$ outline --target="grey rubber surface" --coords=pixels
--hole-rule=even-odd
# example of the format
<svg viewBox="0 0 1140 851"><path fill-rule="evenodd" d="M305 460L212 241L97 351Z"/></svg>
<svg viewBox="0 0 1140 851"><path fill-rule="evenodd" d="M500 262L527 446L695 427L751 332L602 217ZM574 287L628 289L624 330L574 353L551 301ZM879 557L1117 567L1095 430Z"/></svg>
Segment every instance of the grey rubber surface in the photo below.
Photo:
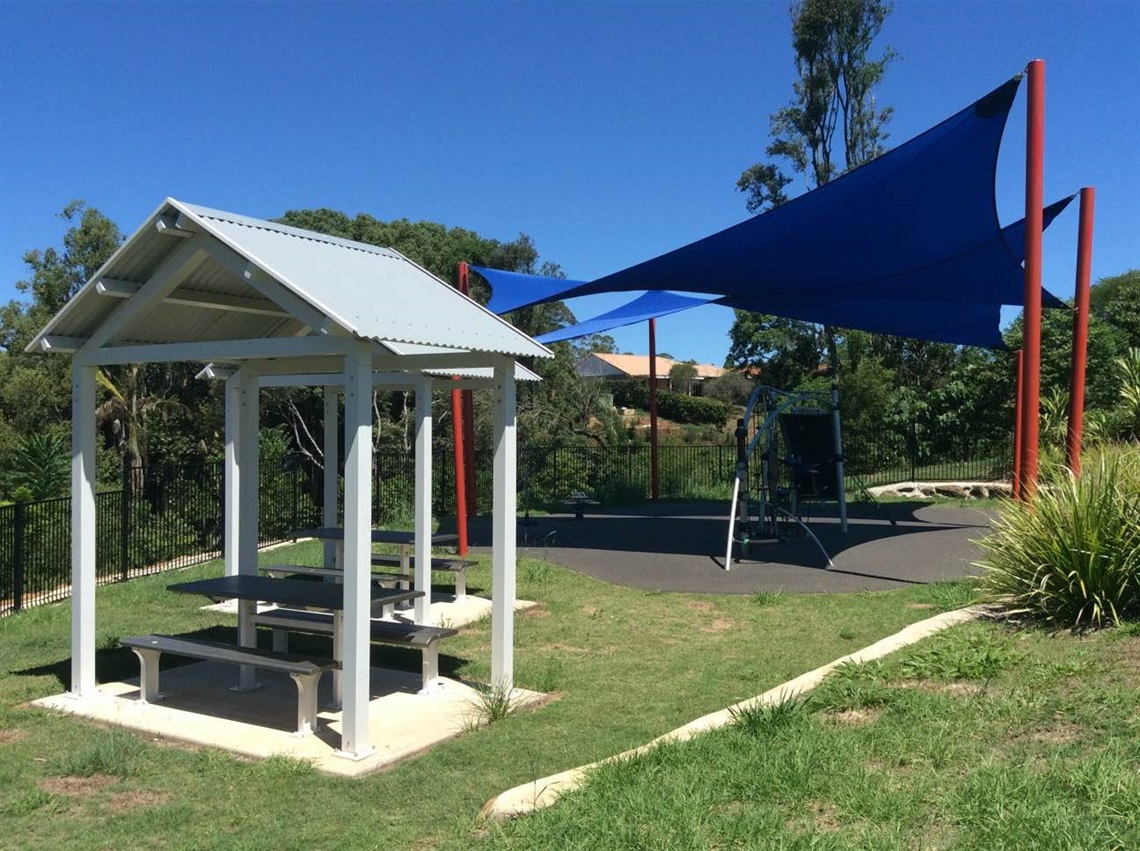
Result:
<svg viewBox="0 0 1140 851"><path fill-rule="evenodd" d="M738 545L729 571L723 569L727 535L727 503L712 503L664 503L628 509L595 509L579 521L572 514L535 517L528 523L521 519L517 530L520 555L528 552L606 581L647 590L731 594L776 590L794 593L831 593L887 589L964 577L980 572L970 564L981 556L976 541L988 531L990 517L982 510L916 502L892 503L882 506L898 523L893 527L874 507L862 504L849 506L849 532L841 534L835 506L821 506L808 524L833 559L835 568L828 570L825 558L811 540L793 525L783 540L751 543L744 554ZM482 520L473 522L468 533L476 551L490 543L490 524Z"/></svg>

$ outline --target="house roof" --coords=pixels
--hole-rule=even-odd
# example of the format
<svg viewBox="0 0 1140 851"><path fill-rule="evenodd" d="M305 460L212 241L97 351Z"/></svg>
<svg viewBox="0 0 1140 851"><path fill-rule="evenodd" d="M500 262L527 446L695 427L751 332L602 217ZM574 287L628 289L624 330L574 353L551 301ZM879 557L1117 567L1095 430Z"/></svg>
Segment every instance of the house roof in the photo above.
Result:
<svg viewBox="0 0 1140 851"><path fill-rule="evenodd" d="M115 330L103 344L109 346L295 337L309 334L346 335L378 343L393 355L407 350L493 353L514 356L551 357L549 350L396 251L186 203L168 198L39 333L28 350L46 349L45 338L70 338L81 344L109 323ZM140 295L162 296L125 320L119 310Z"/></svg>
<svg viewBox="0 0 1140 851"><path fill-rule="evenodd" d="M650 372L649 355L640 355L597 353L586 356L596 358L618 371L632 377L641 377L648 378ZM723 374L724 370L711 364L694 364L697 371L697 377L704 379L718 377ZM679 362L666 357L658 356L656 364L658 378L668 378L671 368Z"/></svg>

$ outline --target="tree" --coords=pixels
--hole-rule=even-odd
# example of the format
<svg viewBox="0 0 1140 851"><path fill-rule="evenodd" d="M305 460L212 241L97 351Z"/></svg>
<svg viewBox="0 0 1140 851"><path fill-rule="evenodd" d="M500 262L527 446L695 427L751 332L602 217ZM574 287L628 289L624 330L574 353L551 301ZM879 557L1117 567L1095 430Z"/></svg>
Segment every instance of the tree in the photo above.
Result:
<svg viewBox="0 0 1140 851"><path fill-rule="evenodd" d="M727 371L720 376L706 381L703 391L703 395L709 398L717 399L731 405L745 405L750 397L755 384L739 372Z"/></svg>
<svg viewBox="0 0 1140 851"><path fill-rule="evenodd" d="M1102 278L1090 290L1090 313L1117 329L1120 347L1124 349L1140 346L1140 269L1131 269L1119 275Z"/></svg>
<svg viewBox="0 0 1140 851"><path fill-rule="evenodd" d="M690 360L673 364L669 372L669 386L675 392L691 395L693 386L698 374L695 362Z"/></svg>
<svg viewBox="0 0 1140 851"><path fill-rule="evenodd" d="M31 304L12 300L0 314L0 347L12 354L19 354L34 335L95 273L124 240L121 231L110 219L81 200L72 200L58 216L71 224L63 236L63 251L50 247L42 251L34 249L26 252L22 258L31 271L30 279L15 282L17 290L31 296Z"/></svg>
<svg viewBox="0 0 1140 851"><path fill-rule="evenodd" d="M819 367L824 349L824 340L819 326L796 320L738 310L730 334L731 343L727 361L738 368L759 367L762 383L783 388L793 388L810 379Z"/></svg>
<svg viewBox="0 0 1140 851"><path fill-rule="evenodd" d="M31 433L21 438L10 460L5 482L7 491L16 501L37 501L66 495L69 491L71 467L70 463L69 442L65 431L55 429L47 431Z"/></svg>
<svg viewBox="0 0 1140 851"><path fill-rule="evenodd" d="M893 110L877 108L874 93L895 53L888 49L877 58L871 58L871 48L892 8L886 0L802 0L791 9L793 44L797 79L792 100L770 117L770 142L766 149L767 156L786 163L794 174L801 175L808 190L820 187L842 173L865 164L885 151L886 127ZM759 213L788 201L784 190L794 179L774 161L756 163L744 171L736 183L739 190L747 194L746 205L750 212ZM741 310L730 333L734 349L744 352L748 329L766 331L773 323L766 319L749 323ZM829 326L822 332L833 376L838 364L838 343L834 329ZM793 330L810 337L809 323L776 324L777 333ZM806 354L807 344L791 346ZM836 161L837 151L842 154L842 162ZM758 352L766 350L762 344L754 349Z"/></svg>
<svg viewBox="0 0 1140 851"><path fill-rule="evenodd" d="M122 235L117 226L96 209L76 200L67 205L58 217L68 224L60 247L28 250L23 257L29 273L27 278L16 282L16 289L31 300L12 300L0 309L0 476L11 470L30 437L62 424L71 417L70 364L66 358L25 353L24 349L34 336L62 306L106 261L122 241ZM35 445L37 459L41 457L46 444Z"/></svg>

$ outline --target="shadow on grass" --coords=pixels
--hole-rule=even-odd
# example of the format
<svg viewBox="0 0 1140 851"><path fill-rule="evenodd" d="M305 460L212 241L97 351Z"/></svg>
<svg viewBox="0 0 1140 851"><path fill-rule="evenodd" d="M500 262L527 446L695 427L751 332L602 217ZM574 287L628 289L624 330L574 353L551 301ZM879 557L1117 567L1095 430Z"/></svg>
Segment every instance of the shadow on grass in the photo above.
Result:
<svg viewBox="0 0 1140 851"><path fill-rule="evenodd" d="M97 649L95 658L97 683L117 682L137 678L139 674L139 661L131 649L118 646L118 637L105 639L104 646ZM421 654L418 649L372 644L370 658L372 666L418 674L421 668ZM53 677L63 691L71 687L71 658L67 657L49 663L9 672L14 676ZM332 639L327 636L293 633L290 637L290 652L327 658L332 656ZM237 644L237 631L235 627L212 626L194 631L177 633L179 637L222 643ZM440 653L439 665L440 675L458 678L470 662L466 659ZM201 661L172 654L163 654L160 669L164 672ZM271 650L272 638L270 630L262 629L258 631L258 648Z"/></svg>

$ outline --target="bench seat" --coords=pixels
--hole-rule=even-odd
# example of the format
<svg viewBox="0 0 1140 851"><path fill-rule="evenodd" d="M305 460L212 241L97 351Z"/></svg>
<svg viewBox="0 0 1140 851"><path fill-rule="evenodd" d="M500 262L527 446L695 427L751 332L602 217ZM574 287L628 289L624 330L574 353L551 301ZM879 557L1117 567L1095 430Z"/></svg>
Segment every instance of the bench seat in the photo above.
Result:
<svg viewBox="0 0 1140 851"><path fill-rule="evenodd" d="M438 641L459 634L457 629L379 620L370 620L370 640L380 643L414 648L421 650L422 676L420 693L427 694L438 685ZM331 613L283 608L276 608L254 615L255 624L272 628L274 649L283 652L287 650L289 631L323 634L333 634L333 617Z"/></svg>
<svg viewBox="0 0 1140 851"><path fill-rule="evenodd" d="M575 493L569 498L562 500L562 503L573 508L576 519L584 519L584 510L586 506L596 506L601 504L600 502L580 493Z"/></svg>
<svg viewBox="0 0 1140 851"><path fill-rule="evenodd" d="M222 662L289 674L298 688L297 736L308 736L315 732L317 715L317 688L323 672L340 668L339 663L331 659L310 657L282 652L240 647L235 645L167 635L144 635L121 638L120 645L131 648L140 661L140 702L147 703L162 699L159 689L159 659L163 652L183 657Z"/></svg>
<svg viewBox="0 0 1140 851"><path fill-rule="evenodd" d="M466 595L466 573L467 569L477 564L476 560L445 556L431 558L431 569L435 571L452 572L455 576L455 600L463 599ZM378 567L401 567L400 555L374 554L371 557L371 565ZM406 580L408 578L399 573L383 572L375 575ZM409 569L414 569L415 560L413 556L409 560Z"/></svg>

